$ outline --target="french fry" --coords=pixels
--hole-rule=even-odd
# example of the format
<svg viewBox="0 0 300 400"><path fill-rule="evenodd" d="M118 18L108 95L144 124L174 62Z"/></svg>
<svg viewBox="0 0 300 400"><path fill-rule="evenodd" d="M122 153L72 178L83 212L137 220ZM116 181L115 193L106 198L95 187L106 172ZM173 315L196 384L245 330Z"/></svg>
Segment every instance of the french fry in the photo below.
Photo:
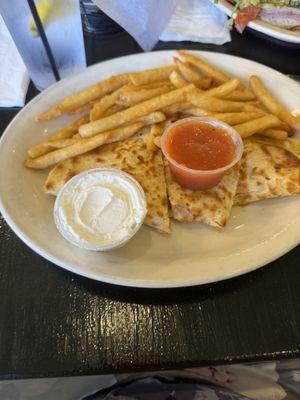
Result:
<svg viewBox="0 0 300 400"><path fill-rule="evenodd" d="M157 146L159 148L161 148L161 136L156 136L153 140L153 141L156 147Z"/></svg>
<svg viewBox="0 0 300 400"><path fill-rule="evenodd" d="M58 117L62 115L62 110L61 110L56 106L52 108L41 114L35 117L36 121L41 122L50 120Z"/></svg>
<svg viewBox="0 0 300 400"><path fill-rule="evenodd" d="M129 107L136 104L154 97L172 90L172 86L170 84L169 86L165 85L167 86L162 86L154 88L148 89L142 89L137 91L133 91L125 92L121 94L119 99L116 103L125 107Z"/></svg>
<svg viewBox="0 0 300 400"><path fill-rule="evenodd" d="M135 85L141 85L148 84L154 82L163 80L168 78L171 72L176 69L176 66L172 65L168 66L159 68L145 70L138 72L129 74L131 82Z"/></svg>
<svg viewBox="0 0 300 400"><path fill-rule="evenodd" d="M195 106L205 110L210 111L222 113L227 112L238 112L243 111L244 107L244 102L234 102L227 100L223 100L211 97L207 97L201 93L191 92L186 94L186 99L190 102Z"/></svg>
<svg viewBox="0 0 300 400"><path fill-rule="evenodd" d="M184 78L183 79L180 75L175 69L169 76L170 81L176 88L180 88L185 86L189 84L188 83Z"/></svg>
<svg viewBox="0 0 300 400"><path fill-rule="evenodd" d="M86 104L75 109L68 112L69 115L73 115L81 113L84 111L89 110L93 107L94 103L95 102L90 102Z"/></svg>
<svg viewBox="0 0 300 400"><path fill-rule="evenodd" d="M116 129L107 131L93 137L86 139L80 139L75 143L69 146L53 151L42 156L34 159L27 159L24 164L26 167L36 169L43 169L51 166L66 159L80 155L92 150L104 144L118 141L126 139L134 134L145 125L141 122L136 122L124 127L120 127Z"/></svg>
<svg viewBox="0 0 300 400"><path fill-rule="evenodd" d="M276 128L280 122L280 121L275 115L269 114L254 120L253 120L240 124L234 126L234 129L239 133L242 138L245 138L250 136L256 133L264 131L270 128Z"/></svg>
<svg viewBox="0 0 300 400"><path fill-rule="evenodd" d="M192 104L189 102L185 101L181 101L170 105L163 108L161 110L167 117L168 115L168 117L173 115L184 110L192 107Z"/></svg>
<svg viewBox="0 0 300 400"><path fill-rule="evenodd" d="M109 116L114 114L124 109L124 107L120 105L119 105L116 104L112 106L108 109L102 114L101 118Z"/></svg>
<svg viewBox="0 0 300 400"><path fill-rule="evenodd" d="M89 137L101 132L109 130L125 124L138 118L176 102L183 101L187 92L195 91L195 86L191 84L183 88L174 90L145 101L112 115L90 123L83 125L79 128L79 132L82 137Z"/></svg>
<svg viewBox="0 0 300 400"><path fill-rule="evenodd" d="M78 128L83 124L89 122L89 118L88 114L74 121L64 128L60 129L59 131L55 133L49 138L45 141L35 146L28 150L28 155L32 158L38 157L44 154L45 154L52 149L49 145L49 141L51 140L64 139L72 137L74 134L78 132Z"/></svg>
<svg viewBox="0 0 300 400"><path fill-rule="evenodd" d="M192 116L209 116L212 114L207 111L202 109L201 109L197 107L191 107L193 108L188 108L181 111L183 113L181 114Z"/></svg>
<svg viewBox="0 0 300 400"><path fill-rule="evenodd" d="M74 110L100 97L110 93L129 82L129 75L126 73L115 76L112 76L106 79L95 85L91 86L65 98L65 99L58 103L58 105L49 110L42 114L36 117L36 121L45 121L59 116L66 112Z"/></svg>
<svg viewBox="0 0 300 400"><path fill-rule="evenodd" d="M247 112L253 113L254 112L262 114L260 115L265 115L268 113L260 106L254 105L252 104L246 103L245 102L244 111Z"/></svg>
<svg viewBox="0 0 300 400"><path fill-rule="evenodd" d="M153 112L144 116L140 117L135 121L137 122L141 122L147 125L151 125L157 123L159 123L165 120L166 120L166 116L161 112L160 111L157 111Z"/></svg>
<svg viewBox="0 0 300 400"><path fill-rule="evenodd" d="M76 141L76 137L75 139L74 136L72 138L60 139L53 140L48 142L47 143L51 149L58 149L66 147L71 145L75 143Z"/></svg>
<svg viewBox="0 0 300 400"><path fill-rule="evenodd" d="M126 85L103 97L97 102L94 105L90 113L90 121L93 121L98 119L102 116L105 111L115 104L116 101L126 88L127 85Z"/></svg>
<svg viewBox="0 0 300 400"><path fill-rule="evenodd" d="M290 125L285 122L281 120L280 121L280 125L278 127L280 130L287 131L290 137L291 136L292 136L294 132L293 128Z"/></svg>
<svg viewBox="0 0 300 400"><path fill-rule="evenodd" d="M217 87L207 90L202 94L206 97L213 97L222 98L224 97L233 91L238 87L240 83L239 79L235 78L233 78L224 83Z"/></svg>
<svg viewBox="0 0 300 400"><path fill-rule="evenodd" d="M282 130L276 129L268 129L258 133L260 135L276 139L280 140L284 140L288 138L288 132Z"/></svg>
<svg viewBox="0 0 300 400"><path fill-rule="evenodd" d="M198 88L202 90L206 90L210 88L212 83L212 78L210 77L200 77L196 82L195 80L194 85Z"/></svg>
<svg viewBox="0 0 300 400"><path fill-rule="evenodd" d="M239 124L259 118L262 115L259 113L248 113L242 112L240 113L218 113L209 115L211 116L211 117L222 121L228 124L233 126Z"/></svg>
<svg viewBox="0 0 300 400"><path fill-rule="evenodd" d="M256 99L256 98L253 92L249 90L245 89L246 90L235 90L228 94L224 96L224 99L228 100L237 101L251 101ZM217 94L216 97L219 97Z"/></svg>
<svg viewBox="0 0 300 400"><path fill-rule="evenodd" d="M194 83L198 81L201 77L201 75L192 69L189 63L181 61L179 58L175 57L173 57L173 59L179 71L183 77L187 82Z"/></svg>
<svg viewBox="0 0 300 400"><path fill-rule="evenodd" d="M292 115L289 112L284 106L275 99L264 85L258 76L254 75L250 77L250 85L253 91L257 97L261 102L269 111L277 116L282 120L292 127L292 128L296 130L300 130L300 118Z"/></svg>
<svg viewBox="0 0 300 400"><path fill-rule="evenodd" d="M197 68L206 75L211 76L218 83L224 83L230 79L230 77L205 61L197 57L182 50L177 51L184 59L186 61Z"/></svg>
<svg viewBox="0 0 300 400"><path fill-rule="evenodd" d="M153 151L157 150L157 147L154 142L155 137L160 136L161 136L162 132L162 128L160 124L152 124L151 126L150 133L148 136L146 144L146 146L149 151Z"/></svg>
<svg viewBox="0 0 300 400"><path fill-rule="evenodd" d="M165 79L163 80L157 81L146 84L135 86L137 85L132 85L130 88L130 90L135 91L135 90L146 89L151 89L156 88L162 86L168 85L170 84L169 79Z"/></svg>

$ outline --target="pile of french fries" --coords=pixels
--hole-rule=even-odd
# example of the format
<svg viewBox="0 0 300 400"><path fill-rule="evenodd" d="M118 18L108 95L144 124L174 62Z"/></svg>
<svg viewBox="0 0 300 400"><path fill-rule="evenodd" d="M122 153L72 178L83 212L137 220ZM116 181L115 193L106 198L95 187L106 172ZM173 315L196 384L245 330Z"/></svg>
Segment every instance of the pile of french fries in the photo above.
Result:
<svg viewBox="0 0 300 400"><path fill-rule="evenodd" d="M228 75L198 57L179 50L180 59L174 56L174 65L112 76L64 99L51 109L36 117L37 121L45 121L65 115L81 114L80 118L55 133L48 139L28 150L29 158L24 162L27 167L37 169L47 168L69 158L83 154L105 144L126 139L145 128L148 132L147 147L150 151L156 151L160 144L160 137L167 123L190 116L208 116L225 122L234 127L243 139L255 134L282 140L286 139L300 129L300 119L290 114L288 110L274 98L257 76L250 76L249 86L244 82Z"/></svg>

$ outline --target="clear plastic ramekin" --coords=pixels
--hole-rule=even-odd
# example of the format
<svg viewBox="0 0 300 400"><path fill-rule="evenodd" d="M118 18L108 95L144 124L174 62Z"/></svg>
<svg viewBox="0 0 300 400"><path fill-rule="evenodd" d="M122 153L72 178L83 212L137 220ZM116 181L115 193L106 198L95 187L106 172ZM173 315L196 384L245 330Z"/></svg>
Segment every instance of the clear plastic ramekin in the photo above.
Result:
<svg viewBox="0 0 300 400"><path fill-rule="evenodd" d="M179 120L169 126L164 132L161 139L161 149L168 162L173 178L177 183L186 188L193 190L207 190L217 185L221 180L227 171L231 168L241 159L243 152L243 142L239 134L229 125L221 121L207 117L192 117ZM167 149L167 144L174 128L184 125L189 125L192 124L208 124L218 128L220 128L228 134L232 140L236 148L235 156L229 164L220 168L212 170L199 170L189 168L179 163L173 158L170 155Z"/></svg>

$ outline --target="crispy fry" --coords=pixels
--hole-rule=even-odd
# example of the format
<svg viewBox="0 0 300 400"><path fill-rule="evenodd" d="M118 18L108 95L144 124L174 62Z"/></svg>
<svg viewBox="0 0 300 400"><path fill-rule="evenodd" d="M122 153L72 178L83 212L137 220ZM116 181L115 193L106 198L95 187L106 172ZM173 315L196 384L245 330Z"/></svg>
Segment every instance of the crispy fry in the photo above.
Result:
<svg viewBox="0 0 300 400"><path fill-rule="evenodd" d="M261 132L259 132L259 136L260 135L276 139L280 140L284 140L288 138L288 132L282 130L276 129L268 129Z"/></svg>
<svg viewBox="0 0 300 400"><path fill-rule="evenodd" d="M156 136L158 137L155 137L153 141L156 147L157 146L159 148L161 148L161 136Z"/></svg>
<svg viewBox="0 0 300 400"><path fill-rule="evenodd" d="M142 122L147 125L149 125L162 122L162 121L166 120L166 116L161 112L160 111L156 111L154 112L153 112L144 116L140 117L135 121L140 122Z"/></svg>
<svg viewBox="0 0 300 400"><path fill-rule="evenodd" d="M222 98L233 91L238 87L240 83L239 79L235 78L233 78L224 83L217 87L215 87L204 92L203 95L207 97L213 97Z"/></svg>
<svg viewBox="0 0 300 400"><path fill-rule="evenodd" d="M195 90L195 86L191 84L183 88L174 90L145 101L108 117L103 118L99 120L91 122L88 124L83 125L79 128L79 132L82 137L89 137L101 132L115 128L118 126L128 123L140 117L162 108L176 102L184 100L185 94L194 90Z"/></svg>
<svg viewBox="0 0 300 400"><path fill-rule="evenodd" d="M58 105L46 112L36 117L36 121L43 121L51 119L61 115L62 114L76 109L88 103L93 100L110 93L129 82L129 75L126 73L115 76L112 76L95 85L91 86L65 98L65 99L58 103Z"/></svg>
<svg viewBox="0 0 300 400"><path fill-rule="evenodd" d="M260 78L254 75L250 77L250 84L253 91L257 97L261 102L269 111L277 116L282 120L292 127L292 128L296 130L300 130L300 118L292 116L286 108L275 99L264 85L260 79Z"/></svg>
<svg viewBox="0 0 300 400"><path fill-rule="evenodd" d="M131 82L135 85L141 85L148 84L154 82L163 80L168 78L171 72L176 69L176 66L172 65L164 67L151 69L129 74Z"/></svg>
<svg viewBox="0 0 300 400"><path fill-rule="evenodd" d="M152 124L151 127L150 133L148 136L146 144L147 148L149 151L153 151L157 150L157 146L155 145L154 140L157 136L161 136L162 132L162 128L160 124Z"/></svg>
<svg viewBox="0 0 300 400"><path fill-rule="evenodd" d="M75 139L74 136L72 138L60 139L53 140L48 142L47 143L51 149L58 149L63 148L69 146L73 144L77 141L76 138Z"/></svg>
<svg viewBox="0 0 300 400"><path fill-rule="evenodd" d="M223 97L227 100L238 101L251 101L256 99L256 98L253 92L250 90L244 89L246 90L235 90L228 94ZM217 94L216 97L219 97Z"/></svg>
<svg viewBox="0 0 300 400"><path fill-rule="evenodd" d="M200 108L196 107L190 107L192 108L188 108L181 111L182 113L183 114L187 116L187 115L194 116L209 116L213 115L209 112Z"/></svg>
<svg viewBox="0 0 300 400"><path fill-rule="evenodd" d="M254 113L252 112L260 113L262 115L266 115L267 113L261 106L253 105L254 104L245 103L244 110L245 112L249 112Z"/></svg>
<svg viewBox="0 0 300 400"><path fill-rule="evenodd" d="M90 113L90 121L93 121L98 119L102 116L105 111L115 104L116 101L119 97L124 91L128 85L126 85L103 97L97 102L94 105Z"/></svg>
<svg viewBox="0 0 300 400"><path fill-rule="evenodd" d="M175 57L173 57L173 59L176 65L182 76L187 82L194 83L198 81L201 77L201 75L192 69L192 68L189 63L181 61L179 58Z"/></svg>
<svg viewBox="0 0 300 400"><path fill-rule="evenodd" d="M36 121L41 122L50 120L58 117L62 115L63 112L56 106L52 108L41 114L35 117Z"/></svg>
<svg viewBox="0 0 300 400"><path fill-rule="evenodd" d="M135 91L135 90L146 89L151 89L156 88L162 86L168 85L170 84L169 79L165 79L163 80L157 81L146 84L140 85L137 86L132 84L132 85L130 88L130 90Z"/></svg>
<svg viewBox="0 0 300 400"><path fill-rule="evenodd" d="M275 116L271 114L268 114L257 119L246 122L235 126L234 129L239 133L242 138L245 138L259 132L261 132L270 128L274 128L278 126L279 123L280 125L280 120Z"/></svg>
<svg viewBox="0 0 300 400"><path fill-rule="evenodd" d="M178 102L162 108L161 111L167 116L171 116L175 114L184 110L192 107L192 105L190 102L186 101L181 101L183 102Z"/></svg>
<svg viewBox="0 0 300 400"><path fill-rule="evenodd" d="M126 107L129 107L138 103L149 99L154 97L172 90L172 86L170 84L169 86L165 85L167 86L162 86L150 89L141 89L137 91L133 91L125 92L121 94L119 99L116 103L120 105L122 105Z"/></svg>
<svg viewBox="0 0 300 400"><path fill-rule="evenodd" d="M207 75L213 77L216 82L219 83L223 83L229 80L231 78L230 77L216 68L200 58L186 52L182 50L178 51L178 52L184 59L184 60L188 62L197 68L202 72Z"/></svg>
<svg viewBox="0 0 300 400"><path fill-rule="evenodd" d="M188 83L185 79L181 77L179 73L175 70L173 70L169 77L170 81L176 88L180 88L186 86Z"/></svg>
<svg viewBox="0 0 300 400"><path fill-rule="evenodd" d="M42 142L28 150L28 155L32 158L38 157L46 153L52 149L49 145L49 141L52 140L63 139L68 138L72 136L76 133L78 132L78 128L83 124L89 122L89 118L88 114L74 121L64 128L63 128L49 137L46 141Z"/></svg>
<svg viewBox="0 0 300 400"><path fill-rule="evenodd" d="M247 113L244 112L240 113L220 113L212 114L211 117L214 118L218 119L230 125L235 125L239 124L256 119L257 119L262 115L259 113Z"/></svg>
<svg viewBox="0 0 300 400"><path fill-rule="evenodd" d="M201 93L191 92L186 94L187 100L191 102L195 106L208 111L221 112L219 113L230 112L238 112L243 111L244 107L244 102L234 102L227 100L222 100L215 98L211 97L207 97Z"/></svg>
<svg viewBox="0 0 300 400"><path fill-rule="evenodd" d="M212 83L212 78L210 77L200 77L196 82L195 80L194 85L198 88L202 90L206 90L210 88Z"/></svg>
<svg viewBox="0 0 300 400"><path fill-rule="evenodd" d="M73 115L78 114L84 111L89 110L93 107L94 103L95 102L90 102L86 104L75 109L68 112L69 115Z"/></svg>
<svg viewBox="0 0 300 400"><path fill-rule="evenodd" d="M27 159L24 164L27 167L35 169L43 169L53 165L66 159L80 155L92 150L104 144L118 141L123 140L131 136L145 125L141 122L136 122L132 124L124 127L120 127L116 129L107 131L93 137L86 139L80 139L75 143L69 146L53 151L42 156L34 159Z"/></svg>
<svg viewBox="0 0 300 400"><path fill-rule="evenodd" d="M280 125L278 127L280 130L287 131L290 137L291 136L292 136L294 132L293 128L290 125L285 122L281 120L280 121Z"/></svg>
<svg viewBox="0 0 300 400"><path fill-rule="evenodd" d="M116 104L112 106L103 113L101 117L102 118L112 115L124 109L124 107L120 105L119 105Z"/></svg>

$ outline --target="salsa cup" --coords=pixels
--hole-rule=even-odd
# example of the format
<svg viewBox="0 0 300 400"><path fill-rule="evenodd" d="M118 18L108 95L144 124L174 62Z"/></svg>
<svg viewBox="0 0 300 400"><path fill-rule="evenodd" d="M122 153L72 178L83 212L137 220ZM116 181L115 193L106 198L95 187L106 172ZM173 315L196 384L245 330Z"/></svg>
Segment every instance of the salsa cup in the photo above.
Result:
<svg viewBox="0 0 300 400"><path fill-rule="evenodd" d="M193 190L207 190L217 185L221 180L227 171L235 165L241 159L243 152L243 142L239 134L229 125L221 121L207 117L191 117L179 120L168 127L164 132L161 139L161 149L168 162L173 179L183 187ZM198 125L208 124L214 127L219 128L226 132L230 137L235 147L235 154L231 162L220 168L209 170L193 169L189 168L182 164L177 162L170 154L168 150L168 143L176 127L184 125L189 125L192 124L200 124Z"/></svg>

